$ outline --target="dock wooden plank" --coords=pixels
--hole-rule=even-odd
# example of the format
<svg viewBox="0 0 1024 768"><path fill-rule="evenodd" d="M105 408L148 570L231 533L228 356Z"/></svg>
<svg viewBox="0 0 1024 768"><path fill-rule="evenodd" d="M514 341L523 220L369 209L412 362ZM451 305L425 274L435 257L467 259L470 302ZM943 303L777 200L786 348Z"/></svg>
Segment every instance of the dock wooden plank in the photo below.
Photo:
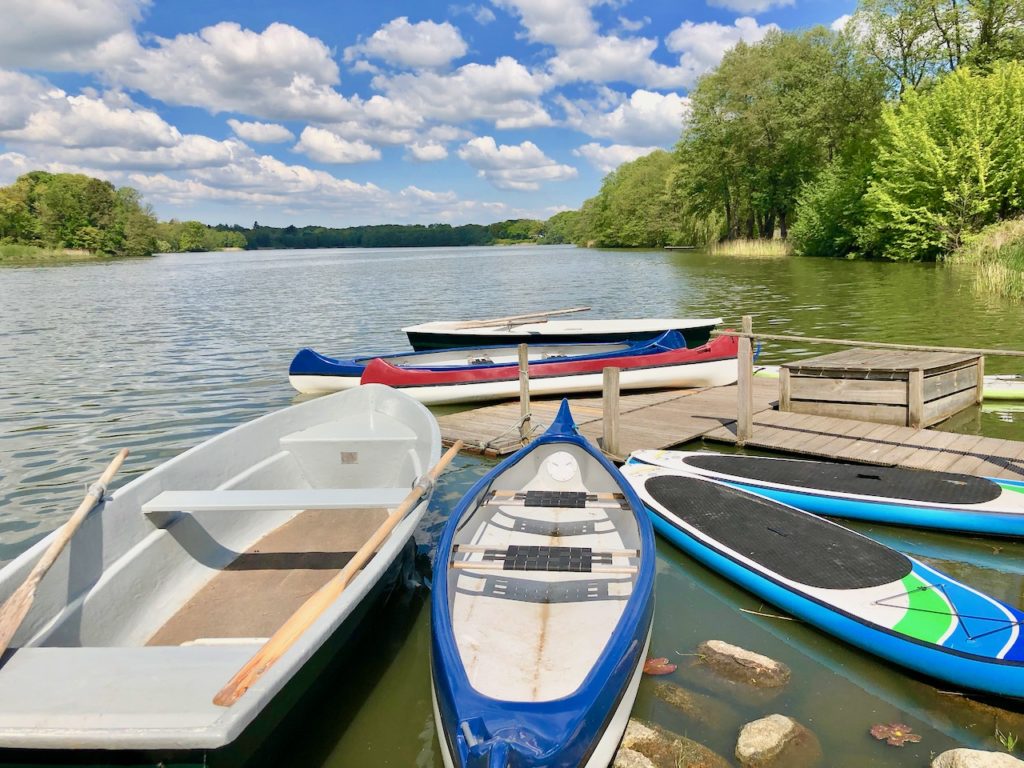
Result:
<svg viewBox="0 0 1024 768"><path fill-rule="evenodd" d="M1024 479L1024 442L1005 440L816 415L777 411L778 381L755 378L753 434L748 446L787 453L860 463L935 469L1013 479ZM620 398L619 448L623 458L631 451L643 448L671 448L696 439L736 443L737 386L732 385L716 388L623 393ZM486 404L437 417L445 444L460 438L467 442L467 450L494 456L506 455L522 447L517 428L520 417L518 401ZM601 397L589 394L569 397L581 433L596 442L603 430ZM532 422L537 436L553 419L562 398L546 398L531 401ZM864 355L859 362L870 366L877 361Z"/></svg>

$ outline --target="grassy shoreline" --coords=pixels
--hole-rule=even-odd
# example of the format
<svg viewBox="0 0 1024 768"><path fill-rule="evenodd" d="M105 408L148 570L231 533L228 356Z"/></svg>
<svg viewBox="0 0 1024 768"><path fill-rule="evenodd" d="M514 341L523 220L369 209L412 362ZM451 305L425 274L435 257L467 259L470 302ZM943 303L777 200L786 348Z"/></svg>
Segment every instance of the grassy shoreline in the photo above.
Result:
<svg viewBox="0 0 1024 768"><path fill-rule="evenodd" d="M60 264L88 261L98 261L113 260L115 257L80 249L51 249L28 245L18 244L0 244L0 266L14 266Z"/></svg>
<svg viewBox="0 0 1024 768"><path fill-rule="evenodd" d="M1004 297L1024 302L1024 219L1012 219L989 226L974 236L950 256L946 261L955 269L969 268L974 289L979 293Z"/></svg>
<svg viewBox="0 0 1024 768"><path fill-rule="evenodd" d="M739 238L710 244L707 249L711 255L718 255L757 258L769 258L789 256L794 251L789 241L777 239L751 239Z"/></svg>

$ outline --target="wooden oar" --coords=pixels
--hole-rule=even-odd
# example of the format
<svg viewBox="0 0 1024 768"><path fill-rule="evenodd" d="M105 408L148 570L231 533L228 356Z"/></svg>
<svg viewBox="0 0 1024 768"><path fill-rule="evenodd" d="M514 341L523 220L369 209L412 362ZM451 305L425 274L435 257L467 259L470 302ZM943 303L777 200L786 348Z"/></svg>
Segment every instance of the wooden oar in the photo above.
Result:
<svg viewBox="0 0 1024 768"><path fill-rule="evenodd" d="M121 466L128 454L128 449L122 449L110 463L97 482L90 486L85 497L77 509L59 531L57 536L31 571L26 579L8 599L0 610L0 656L8 648L14 635L23 622L33 603L38 584L57 559L88 514L106 492L106 486Z"/></svg>
<svg viewBox="0 0 1024 768"><path fill-rule="evenodd" d="M462 330L512 324L518 324L541 321L549 317L571 314L591 310L585 306L558 310L545 311L519 315L457 323L451 327L455 330Z"/></svg>
<svg viewBox="0 0 1024 768"><path fill-rule="evenodd" d="M379 546L415 505L421 497L458 453L462 446L462 441L458 439L427 474L428 482L417 484L399 506L356 553L340 572L303 603L214 697L213 703L220 706L230 706L236 701L288 650L328 607L336 601L356 574L373 555Z"/></svg>

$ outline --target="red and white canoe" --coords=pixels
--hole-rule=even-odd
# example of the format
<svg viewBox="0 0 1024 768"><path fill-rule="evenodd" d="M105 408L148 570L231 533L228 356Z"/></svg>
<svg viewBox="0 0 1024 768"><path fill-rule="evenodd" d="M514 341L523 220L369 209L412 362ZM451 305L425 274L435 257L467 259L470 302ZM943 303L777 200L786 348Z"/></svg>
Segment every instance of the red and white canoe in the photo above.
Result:
<svg viewBox="0 0 1024 768"><path fill-rule="evenodd" d="M734 383L737 378L737 340L732 337L719 337L698 348L685 348L652 354L585 360L539 362L529 365L531 395L557 395L601 390L603 383L603 369L609 366L620 368L620 389L708 387ZM360 383L380 383L396 388L425 404L436 405L515 398L519 392L519 371L515 366L452 370L433 370L400 368L378 358L366 364Z"/></svg>

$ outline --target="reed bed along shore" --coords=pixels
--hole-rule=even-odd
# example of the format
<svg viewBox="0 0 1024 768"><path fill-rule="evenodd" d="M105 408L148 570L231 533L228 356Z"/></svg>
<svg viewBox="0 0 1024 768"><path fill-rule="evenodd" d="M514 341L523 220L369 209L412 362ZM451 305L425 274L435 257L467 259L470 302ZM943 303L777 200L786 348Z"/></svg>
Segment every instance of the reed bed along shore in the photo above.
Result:
<svg viewBox="0 0 1024 768"><path fill-rule="evenodd" d="M711 244L708 249L710 254L719 255L758 258L770 258L788 256L792 254L792 248L788 241L776 239L734 239Z"/></svg>
<svg viewBox="0 0 1024 768"><path fill-rule="evenodd" d="M28 245L7 243L9 244L0 244L0 265L14 265L53 264L79 261L102 260L111 258L103 254L81 249L51 249Z"/></svg>
<svg viewBox="0 0 1024 768"><path fill-rule="evenodd" d="M978 293L1003 297L1024 302L1024 219L1014 219L996 224L984 229L948 258L947 262L957 269L970 269L972 285Z"/></svg>

